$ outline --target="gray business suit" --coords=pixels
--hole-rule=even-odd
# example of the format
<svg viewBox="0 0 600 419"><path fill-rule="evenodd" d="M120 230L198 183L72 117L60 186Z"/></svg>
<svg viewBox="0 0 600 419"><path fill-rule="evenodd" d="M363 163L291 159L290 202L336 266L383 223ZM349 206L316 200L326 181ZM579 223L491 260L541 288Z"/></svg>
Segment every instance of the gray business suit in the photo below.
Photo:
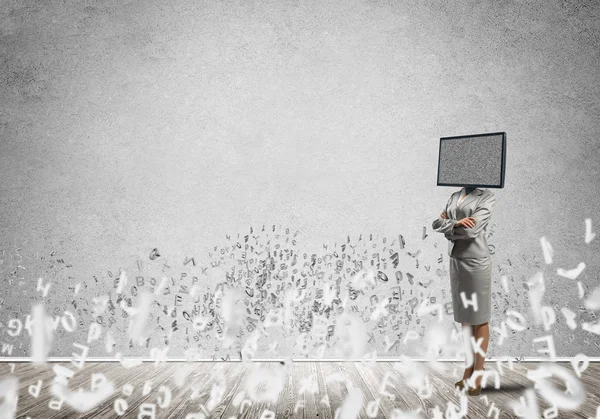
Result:
<svg viewBox="0 0 600 419"><path fill-rule="evenodd" d="M465 324L476 325L489 322L491 311L491 271L492 263L485 234L495 203L495 194L488 189L484 190L477 188L464 198L462 202L458 205L461 190L452 194L445 208L448 219L437 218L432 224L434 231L444 233L449 242L448 253L450 257L450 278L454 317L455 321ZM465 217L472 217L476 220L474 228L455 227L456 222ZM471 304L466 309L460 296L463 291L467 300L472 300L472 292L477 294L477 312Z"/></svg>

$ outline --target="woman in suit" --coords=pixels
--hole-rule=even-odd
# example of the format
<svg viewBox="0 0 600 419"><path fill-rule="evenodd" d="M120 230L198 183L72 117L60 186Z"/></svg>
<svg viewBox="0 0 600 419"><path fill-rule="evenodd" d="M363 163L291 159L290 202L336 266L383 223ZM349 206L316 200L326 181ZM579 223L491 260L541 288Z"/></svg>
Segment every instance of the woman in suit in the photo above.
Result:
<svg viewBox="0 0 600 419"><path fill-rule="evenodd" d="M495 203L495 194L488 189L466 187L452 194L444 210L432 225L434 231L444 233L449 242L448 254L450 258L449 269L454 320L462 324L463 328L470 327L475 341L482 337L481 351L486 353L489 341L489 323L491 308L491 282L492 262L485 234ZM455 384L462 389L474 370L483 370L485 357L474 351L474 364L465 369L462 380ZM481 390L481 375L475 379L474 388L468 390L468 395L478 395ZM469 348L473 347L469 341Z"/></svg>

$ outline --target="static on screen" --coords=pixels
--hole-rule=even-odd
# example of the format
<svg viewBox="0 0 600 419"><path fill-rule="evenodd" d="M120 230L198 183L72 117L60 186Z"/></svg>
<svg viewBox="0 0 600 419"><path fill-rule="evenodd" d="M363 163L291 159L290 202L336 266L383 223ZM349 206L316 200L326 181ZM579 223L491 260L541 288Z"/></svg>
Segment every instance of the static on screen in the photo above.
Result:
<svg viewBox="0 0 600 419"><path fill-rule="evenodd" d="M440 138L440 144L437 186L469 186L499 188L503 188L504 184L506 139L506 133L502 132Z"/></svg>

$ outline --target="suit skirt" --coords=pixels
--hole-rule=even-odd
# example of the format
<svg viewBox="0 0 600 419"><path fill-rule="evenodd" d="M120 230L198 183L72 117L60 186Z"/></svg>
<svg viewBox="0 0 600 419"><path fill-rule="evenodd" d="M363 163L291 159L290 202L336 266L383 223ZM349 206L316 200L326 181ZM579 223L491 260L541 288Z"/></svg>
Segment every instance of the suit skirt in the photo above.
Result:
<svg viewBox="0 0 600 419"><path fill-rule="evenodd" d="M472 325L477 325L489 322L491 313L491 275L492 269L491 256L481 258L456 258L450 257L450 268L449 266L453 312L455 321L463 324ZM477 296L477 311L472 302L472 295L474 292ZM467 308L463 303L461 295L464 291Z"/></svg>

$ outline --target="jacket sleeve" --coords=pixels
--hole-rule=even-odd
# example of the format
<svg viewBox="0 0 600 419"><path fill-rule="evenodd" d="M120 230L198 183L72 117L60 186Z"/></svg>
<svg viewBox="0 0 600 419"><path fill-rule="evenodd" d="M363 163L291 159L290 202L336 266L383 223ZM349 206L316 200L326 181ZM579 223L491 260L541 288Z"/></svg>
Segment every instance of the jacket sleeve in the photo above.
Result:
<svg viewBox="0 0 600 419"><path fill-rule="evenodd" d="M453 233L446 233L445 235L447 239L451 240L472 239L478 236L487 226L492 215L495 204L495 194L491 194L481 202L474 213L470 216L475 219L475 226L472 228L467 228L460 226L455 229Z"/></svg>
<svg viewBox="0 0 600 419"><path fill-rule="evenodd" d="M459 220L448 219L444 219L440 216L435 220L433 221L432 225L432 229L436 232L444 233L445 234L449 234L453 232L454 226ZM452 199L452 195L446 205L445 209L446 215L448 212L448 206Z"/></svg>

